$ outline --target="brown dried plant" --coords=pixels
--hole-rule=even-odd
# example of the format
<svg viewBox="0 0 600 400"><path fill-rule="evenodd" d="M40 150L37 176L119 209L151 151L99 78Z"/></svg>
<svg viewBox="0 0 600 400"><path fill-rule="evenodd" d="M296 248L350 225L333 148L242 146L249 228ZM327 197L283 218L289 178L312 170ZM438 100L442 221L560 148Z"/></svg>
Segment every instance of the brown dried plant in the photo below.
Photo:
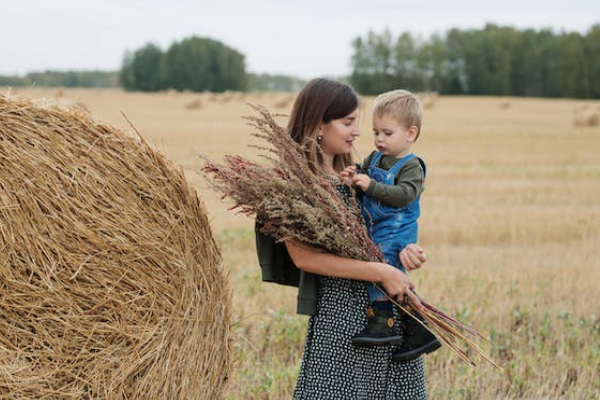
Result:
<svg viewBox="0 0 600 400"><path fill-rule="evenodd" d="M364 261L385 261L382 253L369 236L355 196L349 198L341 193L342 184L322 173L320 169L311 167L301 147L263 106L251 106L260 116L245 117L254 129L253 136L265 141L272 146L252 146L262 151L261 156L268 161L266 165L255 163L239 155L226 155L223 164L217 163L201 155L206 162L202 170L212 188L234 202L231 209L243 214L256 217L257 221L263 225L262 231L280 241L290 240L341 256ZM419 313L427 323L423 325L455 352L465 362L475 365L468 352L461 348L461 342L496 367L501 368L489 358L472 338L483 336L420 298L425 310ZM392 302L418 321L412 303L400 302L390 298Z"/></svg>

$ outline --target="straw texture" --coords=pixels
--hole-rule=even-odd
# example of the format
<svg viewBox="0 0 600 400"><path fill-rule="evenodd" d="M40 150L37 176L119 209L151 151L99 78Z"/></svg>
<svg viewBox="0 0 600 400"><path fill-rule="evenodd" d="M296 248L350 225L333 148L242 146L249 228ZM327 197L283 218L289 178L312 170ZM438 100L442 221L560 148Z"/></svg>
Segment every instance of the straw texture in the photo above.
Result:
<svg viewBox="0 0 600 400"><path fill-rule="evenodd" d="M180 171L142 140L131 138L113 127L96 123L81 109L65 110L0 95L0 399L218 399L224 396L230 364L230 289L203 205Z"/></svg>

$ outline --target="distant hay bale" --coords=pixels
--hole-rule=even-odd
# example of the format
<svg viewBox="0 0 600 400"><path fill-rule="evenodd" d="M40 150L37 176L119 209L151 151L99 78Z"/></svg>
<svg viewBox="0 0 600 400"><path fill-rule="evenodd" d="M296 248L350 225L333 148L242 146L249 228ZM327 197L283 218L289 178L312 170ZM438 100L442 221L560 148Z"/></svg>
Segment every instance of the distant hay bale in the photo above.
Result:
<svg viewBox="0 0 600 400"><path fill-rule="evenodd" d="M203 102L202 104L202 100L198 99L196 99L186 103L185 108L185 109L190 110L196 110L202 108Z"/></svg>
<svg viewBox="0 0 600 400"><path fill-rule="evenodd" d="M583 127L600 126L600 114L592 109L587 105L583 105L578 107L573 110L573 122L574 126L579 127Z"/></svg>
<svg viewBox="0 0 600 400"><path fill-rule="evenodd" d="M95 123L89 115L76 109L45 108L29 100L17 100L0 95L0 392L5 399L219 399L223 397L230 369L230 293L218 248L214 240L203 205L180 171L143 141L129 137L113 127Z"/></svg>
<svg viewBox="0 0 600 400"><path fill-rule="evenodd" d="M235 94L234 99L237 101L241 101L241 102L245 100L246 96L247 95L243 92L236 92L236 96Z"/></svg>
<svg viewBox="0 0 600 400"><path fill-rule="evenodd" d="M170 89L163 90L162 89L161 94L169 96L174 96L179 95L179 92L175 89L170 88Z"/></svg>
<svg viewBox="0 0 600 400"><path fill-rule="evenodd" d="M290 108L295 100L295 96L293 95L288 95L277 101L274 105L275 108L281 109L285 109Z"/></svg>
<svg viewBox="0 0 600 400"><path fill-rule="evenodd" d="M230 91L224 91L226 92L218 93L211 93L209 96L209 100L214 102L227 103L232 100L235 100L235 96L234 92Z"/></svg>
<svg viewBox="0 0 600 400"><path fill-rule="evenodd" d="M230 91L226 91L222 93L221 94L219 100L224 103L226 103L232 100L234 100L234 92Z"/></svg>
<svg viewBox="0 0 600 400"><path fill-rule="evenodd" d="M435 104L435 101L429 98L427 98L422 101L422 105L424 109L430 109L434 108Z"/></svg>
<svg viewBox="0 0 600 400"><path fill-rule="evenodd" d="M421 102L423 109L433 109L437 100L439 96L438 92L433 91L431 92L427 92L419 93L418 96L421 101Z"/></svg>

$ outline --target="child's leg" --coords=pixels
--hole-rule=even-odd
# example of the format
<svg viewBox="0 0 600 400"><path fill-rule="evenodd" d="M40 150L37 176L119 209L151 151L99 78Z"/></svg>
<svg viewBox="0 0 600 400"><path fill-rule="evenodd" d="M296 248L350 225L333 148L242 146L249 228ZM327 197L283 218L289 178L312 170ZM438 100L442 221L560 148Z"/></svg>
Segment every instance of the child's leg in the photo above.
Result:
<svg viewBox="0 0 600 400"><path fill-rule="evenodd" d="M402 362L415 359L423 355L434 351L441 347L441 342L419 322L414 319L410 316L400 311L400 315L402 327L403 339L401 346L392 353L392 360ZM420 321L424 323L420 316L416 314Z"/></svg>
<svg viewBox="0 0 600 400"><path fill-rule="evenodd" d="M374 302L383 301L388 301L388 300L384 293L377 287L371 283L369 283L371 282L367 283L367 289L369 296L369 300L372 305Z"/></svg>
<svg viewBox="0 0 600 400"><path fill-rule="evenodd" d="M441 346L441 342L420 323L405 313L399 309L403 339L401 346L392 353L392 360L401 362L415 359L423 355L436 350ZM381 247L384 251L384 255L389 264L394 265L406 273L404 268L399 261L399 253L404 246L400 245L394 246L393 242ZM424 319L417 313L414 314L424 323ZM396 263L392 262L397 259Z"/></svg>
<svg viewBox="0 0 600 400"><path fill-rule="evenodd" d="M352 342L355 346L364 347L371 347L387 345L399 343L402 339L394 321L392 304L379 289L369 283L367 285L371 305L367 310L367 324L364 330L353 337Z"/></svg>

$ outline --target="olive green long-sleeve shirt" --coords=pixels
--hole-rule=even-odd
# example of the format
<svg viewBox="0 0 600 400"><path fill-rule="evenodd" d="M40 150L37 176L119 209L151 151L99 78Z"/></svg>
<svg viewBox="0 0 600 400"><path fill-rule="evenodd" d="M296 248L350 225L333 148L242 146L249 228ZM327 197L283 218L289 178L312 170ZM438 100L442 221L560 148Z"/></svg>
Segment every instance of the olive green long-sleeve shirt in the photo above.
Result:
<svg viewBox="0 0 600 400"><path fill-rule="evenodd" d="M395 177L395 185L388 185L372 180L364 195L374 198L391 207L405 207L409 204L419 195L424 191L424 171L419 161L416 157L407 161L398 172ZM382 169L388 170L400 159L393 157L383 155L377 166ZM373 151L363 162L360 172L366 174L370 163L375 153Z"/></svg>

